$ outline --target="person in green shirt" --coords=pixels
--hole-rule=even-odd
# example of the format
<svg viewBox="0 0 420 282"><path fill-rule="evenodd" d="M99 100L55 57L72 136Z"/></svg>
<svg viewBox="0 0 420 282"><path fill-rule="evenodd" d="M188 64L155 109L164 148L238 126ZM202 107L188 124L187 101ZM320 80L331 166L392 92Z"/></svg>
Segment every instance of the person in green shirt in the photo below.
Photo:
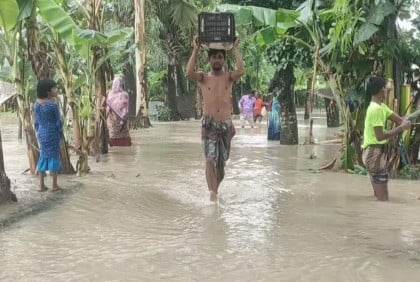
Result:
<svg viewBox="0 0 420 282"><path fill-rule="evenodd" d="M367 170L369 174L375 197L380 201L388 201L388 159L386 147L389 138L397 135L405 130L410 129L411 122L401 117L390 109L383 101L387 92L385 79L381 77L372 77L368 82L366 90L366 94L372 98L367 110L364 127L363 145L362 143L363 153L362 158ZM387 131L385 127L387 119L392 121L397 125L392 129Z"/></svg>

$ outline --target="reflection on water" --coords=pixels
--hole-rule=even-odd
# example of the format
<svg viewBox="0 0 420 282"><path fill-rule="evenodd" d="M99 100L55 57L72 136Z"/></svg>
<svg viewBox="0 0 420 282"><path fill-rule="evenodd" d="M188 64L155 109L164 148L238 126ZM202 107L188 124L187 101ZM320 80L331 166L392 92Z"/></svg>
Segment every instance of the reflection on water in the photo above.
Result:
<svg viewBox="0 0 420 282"><path fill-rule="evenodd" d="M281 146L276 142L266 141L266 123L255 129L237 129L218 204L208 202L198 121L173 123L156 123L153 128L132 132L134 145L129 148L110 148L109 154L102 156L100 163L91 162L92 173L81 178L60 175L59 182L67 190L72 189L74 181L82 183L82 187L58 195L45 209L0 228L0 281L217 281L417 281L420 273L420 203L415 199L420 193L418 182L395 180L391 181L391 203L374 202L367 177L331 172L317 173L317 169L336 149L335 145L317 146ZM19 192L36 189L36 178L20 174L26 167L25 143L15 141L15 130L10 119L3 119L1 124L5 150L6 170ZM319 121L314 135L319 139L332 138L334 131ZM302 122L300 128L303 139L306 127Z"/></svg>

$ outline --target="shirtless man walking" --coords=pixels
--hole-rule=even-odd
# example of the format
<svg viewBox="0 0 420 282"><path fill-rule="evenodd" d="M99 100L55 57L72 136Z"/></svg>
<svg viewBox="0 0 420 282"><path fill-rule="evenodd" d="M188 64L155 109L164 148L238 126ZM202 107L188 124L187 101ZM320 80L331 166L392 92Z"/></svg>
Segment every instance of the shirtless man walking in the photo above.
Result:
<svg viewBox="0 0 420 282"><path fill-rule="evenodd" d="M235 130L231 119L232 103L231 97L233 82L239 79L244 73L244 66L243 61L238 49L239 41L238 37L234 43L232 51L234 56L237 69L226 73L223 69L226 57L226 51L213 49L208 50L208 61L211 67L211 71L207 73L195 71L195 67L200 49L200 45L196 35L192 42L193 50L187 66L187 76L191 79L198 82L203 98L203 115L201 135L203 143L204 153L206 158L205 173L211 201L216 201L219 186L224 177L224 170L225 164L229 157L231 139L235 135Z"/></svg>

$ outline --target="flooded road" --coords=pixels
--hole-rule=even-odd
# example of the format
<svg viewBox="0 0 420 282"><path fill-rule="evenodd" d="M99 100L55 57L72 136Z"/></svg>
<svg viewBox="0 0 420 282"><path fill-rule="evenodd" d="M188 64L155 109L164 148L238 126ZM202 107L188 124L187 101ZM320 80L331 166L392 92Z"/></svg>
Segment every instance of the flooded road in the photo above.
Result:
<svg viewBox="0 0 420 282"><path fill-rule="evenodd" d="M97 163L90 159L91 173L82 177L59 175L59 183L65 190L61 194L34 196L47 198L35 211L0 227L0 281L351 281L419 281L420 269L420 202L416 199L420 194L419 181L390 180L390 203L375 202L367 176L330 172L317 173L317 168L328 160L336 149L336 145L298 146L283 146L275 142L266 140L266 123L255 129L237 127L237 133L232 142L231 158L226 167L226 177L220 188L219 203L209 203L204 174L204 161L199 133L199 120L173 123L155 123L153 128L131 132L134 145L129 148L110 148L110 152ZM7 173L19 197L37 188L36 177L21 173L27 168L26 144L16 140L16 128L11 117L0 117ZM336 129L327 129L323 119L315 120L315 137L321 140L332 137ZM307 130L306 124L300 121L299 131L302 142ZM23 208L31 203L27 198L17 204ZM4 212L17 205L8 205L0 208Z"/></svg>

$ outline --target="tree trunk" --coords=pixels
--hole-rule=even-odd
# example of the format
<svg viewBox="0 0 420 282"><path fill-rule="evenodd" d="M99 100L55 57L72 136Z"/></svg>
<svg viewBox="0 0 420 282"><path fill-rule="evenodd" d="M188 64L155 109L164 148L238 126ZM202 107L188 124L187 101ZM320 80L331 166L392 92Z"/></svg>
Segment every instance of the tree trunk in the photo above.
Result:
<svg viewBox="0 0 420 282"><path fill-rule="evenodd" d="M312 85L312 78L308 78L307 81L307 95L305 101L305 105L304 120L308 120L310 117L311 108L311 104L310 97L311 97L310 93Z"/></svg>
<svg viewBox="0 0 420 282"><path fill-rule="evenodd" d="M177 104L176 89L177 89L176 82L176 70L174 65L168 64L168 69L167 90L168 88L167 94L167 98L168 106L171 111L171 120L180 120L180 114L178 110Z"/></svg>
<svg viewBox="0 0 420 282"><path fill-rule="evenodd" d="M135 118L137 114L136 109L136 79L133 66L131 64L127 64L123 69L124 84L124 88L128 94L129 96L129 115L130 119Z"/></svg>
<svg viewBox="0 0 420 282"><path fill-rule="evenodd" d="M101 49L97 49L95 53L93 60L93 67L98 70L95 75L95 83L96 95L95 106L96 110L95 117L95 134L94 139L90 145L90 152L92 152L97 156L100 154L104 154L108 153L108 147L107 124L105 119L106 115L106 111L104 106L104 102L107 94L106 83L107 78L106 77L107 69L105 65L105 61L98 69L98 63L102 56L105 56L105 52Z"/></svg>
<svg viewBox="0 0 420 282"><path fill-rule="evenodd" d="M177 83L176 81L178 93L177 97L178 107L181 119L185 120L186 119L194 118L195 116L194 105L195 107L195 102L196 96L191 93L187 90L186 81L184 73L181 65L178 64L176 67L176 77Z"/></svg>
<svg viewBox="0 0 420 282"><path fill-rule="evenodd" d="M31 62L32 68L38 80L45 79L49 79L51 76L50 71L50 67L48 61L48 52L47 48L44 43L40 42L40 31L38 27L37 18L37 6L32 4L32 9L30 17L26 20L27 32L26 31L27 39L27 46L28 58Z"/></svg>
<svg viewBox="0 0 420 282"><path fill-rule="evenodd" d="M27 126L25 130L25 134L27 147L27 153L29 161L30 170L31 174L36 174L36 170L37 164L39 157L39 148L37 139L35 131L32 127L33 126Z"/></svg>
<svg viewBox="0 0 420 282"><path fill-rule="evenodd" d="M10 179L9 179L4 171L0 171L0 204L8 201L17 202L17 198L15 194L10 190L11 186L11 184Z"/></svg>
<svg viewBox="0 0 420 282"><path fill-rule="evenodd" d="M66 143L64 136L64 134L62 134L62 137L60 143L60 154L61 168L60 173L67 174L74 174L75 172L75 170L70 160L68 151Z"/></svg>
<svg viewBox="0 0 420 282"><path fill-rule="evenodd" d="M36 5L33 5L31 15L26 21L27 25L27 56L31 63L33 71L38 79L48 78L49 72L48 63L44 54L40 51L39 30L37 26L36 15ZM23 117L22 122L25 133L30 170L31 174L36 174L36 167L39 156L39 147L35 131L33 127L32 118L30 112L30 102L26 100L28 98L24 95L23 88L23 84L17 84L18 93L22 94L25 99L18 99L21 111ZM22 72L19 77L25 77Z"/></svg>
<svg viewBox="0 0 420 282"><path fill-rule="evenodd" d="M238 105L238 101L242 95L241 94L241 88L239 87L240 83L241 82L236 82L233 84L231 97L232 107L232 114L238 115L240 112ZM228 70L229 71L233 70L233 65L234 61L228 58L227 62Z"/></svg>
<svg viewBox="0 0 420 282"><path fill-rule="evenodd" d="M70 157L68 152L67 143L65 140L65 138L63 134L62 136L62 140L60 144L60 154L61 170L60 172L64 174L73 174L76 172L75 171L72 164L71 165Z"/></svg>
<svg viewBox="0 0 420 282"><path fill-rule="evenodd" d="M72 114L72 127L74 143L74 149L79 156L79 158L76 164L76 171L78 176L82 175L89 172L90 168L88 162L88 152L86 149L87 145L85 144L86 136L83 139L83 132L86 132L86 129L82 128L82 123L77 106L75 102L71 101L69 104Z"/></svg>
<svg viewBox="0 0 420 282"><path fill-rule="evenodd" d="M18 119L18 139L21 140L23 136L22 134L23 130L22 122L21 119Z"/></svg>
<svg viewBox="0 0 420 282"><path fill-rule="evenodd" d="M339 127L340 125L340 116L339 109L335 100L334 99L324 98L326 111L327 123L327 127Z"/></svg>
<svg viewBox="0 0 420 282"><path fill-rule="evenodd" d="M5 172L5 168L4 164L3 153L2 143L1 130L0 133L0 203L10 200L16 202L17 200L16 195L10 190L11 186L11 183Z"/></svg>
<svg viewBox="0 0 420 282"><path fill-rule="evenodd" d="M240 90L237 83L234 83L232 91L232 110L233 114L238 114L240 113L238 105L238 100L239 100L241 96L240 93L237 95Z"/></svg>
<svg viewBox="0 0 420 282"><path fill-rule="evenodd" d="M195 118L198 119L202 117L203 115L203 100L200 89L197 87L195 90L196 99L194 100L196 101L195 106Z"/></svg>
<svg viewBox="0 0 420 282"><path fill-rule="evenodd" d="M1 130L0 131L0 172L4 172L5 170L4 162L3 153L2 143Z"/></svg>
<svg viewBox="0 0 420 282"><path fill-rule="evenodd" d="M298 144L298 132L297 119L294 95L294 70L292 66L289 66L284 69L277 70L273 79L270 84L269 91L277 96L279 100L280 109L281 123L280 144L284 144L289 145Z"/></svg>
<svg viewBox="0 0 420 282"><path fill-rule="evenodd" d="M93 53L92 66L92 70L94 70L95 84L95 113L93 120L89 120L88 123L92 122L91 127L90 136L88 136L88 148L86 148L88 152L94 155L98 158L100 154L106 154L108 151L108 140L105 116L106 116L104 104L107 93L106 81L111 79L111 77L107 77L107 74L111 73L111 67L109 67L108 61L100 62L107 54L106 48L97 46L92 49ZM90 3L91 8L89 16L89 28L96 31L102 32L103 30L102 21L103 23L102 14L102 0L95 0Z"/></svg>
<svg viewBox="0 0 420 282"><path fill-rule="evenodd" d="M150 120L148 116L147 93L146 80L146 56L145 52L146 48L145 33L145 0L134 0L135 16L135 42L138 48L135 49L136 67L136 120L130 123L134 128L141 127L150 127L151 125Z"/></svg>
<svg viewBox="0 0 420 282"><path fill-rule="evenodd" d="M23 129L25 133L25 139L27 147L27 155L31 174L36 174L36 169L37 163L39 156L39 148L37 139L35 131L32 125L31 115L26 102L22 93L24 94L22 84L17 82L16 87L18 95L17 96L18 106L19 104L20 119L22 123Z"/></svg>
<svg viewBox="0 0 420 282"><path fill-rule="evenodd" d="M420 147L420 125L418 124L416 124L412 129L412 136L410 139L410 146L408 149L409 156L410 158L410 162L411 164L415 164L420 162L420 151L419 153Z"/></svg>

